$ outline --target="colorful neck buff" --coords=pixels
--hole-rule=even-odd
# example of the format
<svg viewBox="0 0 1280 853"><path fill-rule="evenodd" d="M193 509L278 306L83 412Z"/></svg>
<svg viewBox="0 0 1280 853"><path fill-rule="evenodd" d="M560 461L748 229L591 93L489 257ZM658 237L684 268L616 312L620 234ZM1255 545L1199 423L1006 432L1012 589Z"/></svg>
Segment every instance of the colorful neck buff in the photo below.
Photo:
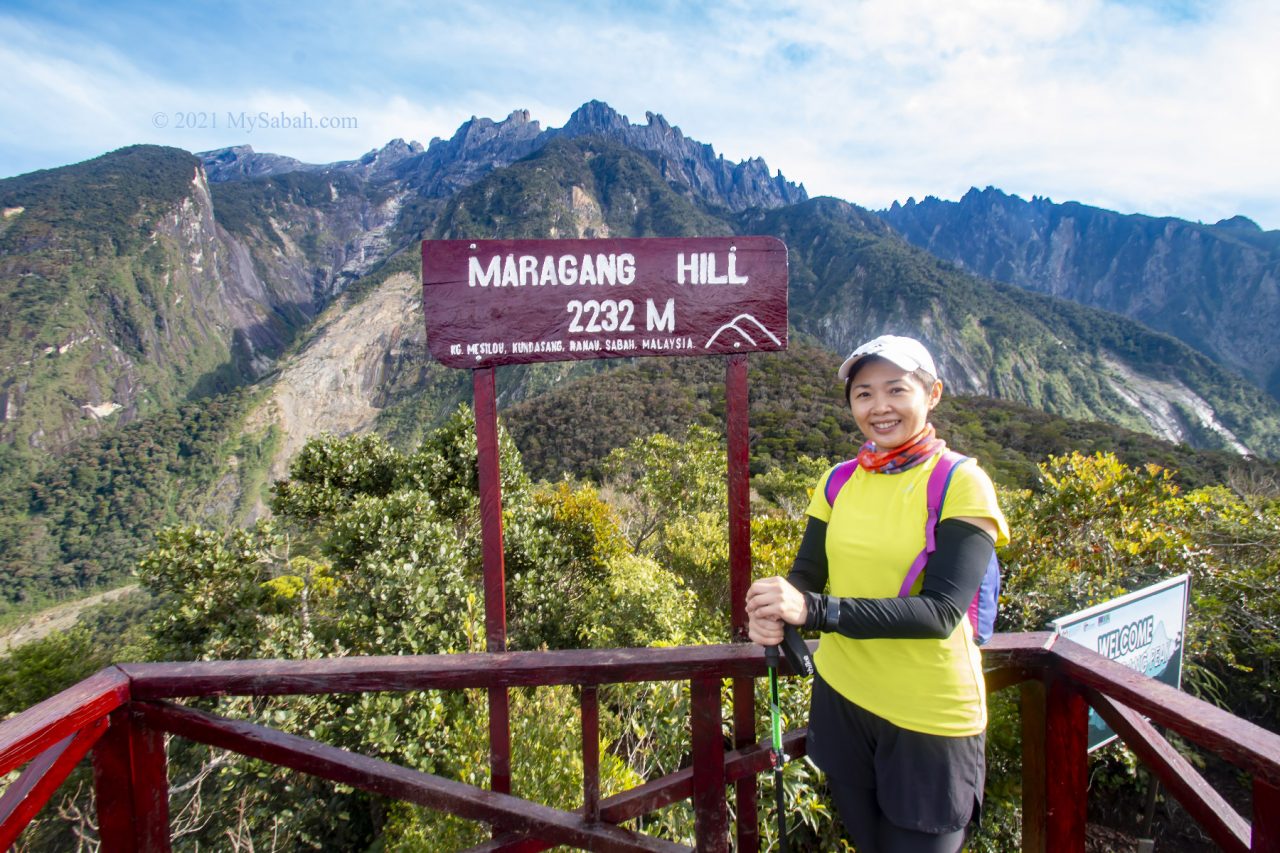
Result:
<svg viewBox="0 0 1280 853"><path fill-rule="evenodd" d="M877 450L873 441L867 441L860 449L857 456L859 466L871 472L891 474L907 470L946 450L946 443L936 437L935 427L928 422L922 430L902 445L891 450L881 452Z"/></svg>

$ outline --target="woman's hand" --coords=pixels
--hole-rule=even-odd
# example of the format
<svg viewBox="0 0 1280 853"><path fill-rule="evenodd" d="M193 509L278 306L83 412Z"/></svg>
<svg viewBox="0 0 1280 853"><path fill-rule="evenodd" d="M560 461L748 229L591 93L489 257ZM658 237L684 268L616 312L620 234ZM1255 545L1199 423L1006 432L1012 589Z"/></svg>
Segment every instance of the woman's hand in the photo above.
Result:
<svg viewBox="0 0 1280 853"><path fill-rule="evenodd" d="M746 598L746 612L749 620L748 633L752 641L764 646L779 645L783 638L784 624L803 625L807 618L807 607L805 598L800 591L782 577L771 577L755 581L749 589Z"/></svg>

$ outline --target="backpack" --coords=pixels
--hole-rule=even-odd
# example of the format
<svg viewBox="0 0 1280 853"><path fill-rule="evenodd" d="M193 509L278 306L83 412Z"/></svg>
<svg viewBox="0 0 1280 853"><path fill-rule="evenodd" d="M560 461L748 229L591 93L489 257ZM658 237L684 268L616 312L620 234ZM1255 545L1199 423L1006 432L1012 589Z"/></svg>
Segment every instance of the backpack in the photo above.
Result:
<svg viewBox="0 0 1280 853"><path fill-rule="evenodd" d="M945 495L955 468L970 458L951 451L945 451L930 474L927 487L927 501L928 513L925 528L925 549L917 556L908 570L899 592L900 597L909 596L911 589L923 570L928 558L936 549L935 530L940 518ZM999 562L993 551L978 591L967 611L975 643L979 645L985 644L992 636L997 613L1001 583ZM824 493L829 505L833 506L840 491L854 473L858 464L856 458L841 463L832 470L825 486Z"/></svg>

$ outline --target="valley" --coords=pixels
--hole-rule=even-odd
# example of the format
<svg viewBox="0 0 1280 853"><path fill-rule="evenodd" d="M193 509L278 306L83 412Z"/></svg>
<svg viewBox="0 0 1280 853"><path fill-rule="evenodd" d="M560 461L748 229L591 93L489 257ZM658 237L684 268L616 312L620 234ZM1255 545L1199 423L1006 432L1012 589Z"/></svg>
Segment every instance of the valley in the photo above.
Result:
<svg viewBox="0 0 1280 853"><path fill-rule="evenodd" d="M131 583L119 587L90 595L78 600L57 605L33 615L0 636L0 655L8 655L21 646L47 637L56 632L65 631L73 627L84 613L91 608L117 600L138 590L137 583Z"/></svg>
<svg viewBox="0 0 1280 853"><path fill-rule="evenodd" d="M1280 456L1280 407L1268 393L1231 373L1239 359L1222 361L1123 317L1035 291L1077 296L1071 288L1041 283L1036 265L1002 267L1021 271L1004 285L970 274L974 259L940 260L907 242L950 209L931 201L875 214L839 199L815 198L755 160L732 165L655 115L636 125L601 102L589 102L562 127L545 129L526 112L466 122L453 137L424 146L397 140L354 160L317 166L243 147L199 154L141 146L72 166L1 181L0 286L15 309L4 323L0 474L5 490L0 554L11 571L8 596L76 594L125 579L156 529L175 522L246 523L264 516L272 482L287 476L289 461L311 437L378 431L409 447L470 395L468 377L434 363L427 351L419 294L417 247L422 238L772 235L790 246L791 327L831 357L881 329L920 336L937 352L949 393L997 399L1070 421L1105 423L1190 447L1263 460ZM533 413L538 399L565 387L584 400L625 361L503 368L498 385L504 411ZM494 260L474 272L479 286L546 277L547 264L513 262L511 275ZM586 471L635 432L616 422L602 426ZM758 442L787 447L789 427L781 416L764 415ZM1115 246L1080 233L1073 251L1096 267ZM975 243L937 225L930 252ZM1270 240L1227 224L1222 234L1262 252ZM966 196L961 209L1020 203L989 193ZM108 530L119 546L95 555L85 545ZM679 354L682 337L654 339L654 348ZM850 441L846 432L819 446L835 455ZM1049 219L1067 216L1037 200L1028 208ZM762 473L782 457L761 454L754 465ZM992 245L1010 246L1014 234L992 231ZM1034 468L1015 453L1007 470ZM125 497L139 487L152 496L146 503ZM149 448L155 440L174 442L158 455ZM582 270L551 265L556 278ZM804 386L821 401L821 382Z"/></svg>
<svg viewBox="0 0 1280 853"><path fill-rule="evenodd" d="M935 354L947 392L932 417L951 448L982 460L1017 533L1001 554L1009 584L998 630L1041 630L1048 618L1149 582L1153 573L1195 573L1189 686L1266 725L1277 720L1275 554L1280 552L1280 405L1271 391L1270 235L1232 221L1213 226L1132 219L983 192L952 209L934 200L876 213L847 200L814 195L754 159L732 163L653 113L640 125L595 100L552 129L518 109L500 121L477 117L427 146L398 139L353 160L317 165L243 146L199 153L136 145L72 166L0 180L0 415L0 618L21 626L0 637L0 716L16 713L114 660L293 658L476 651L483 647L472 374L430 357L419 260L422 240L770 235L788 246L789 348L749 358L752 561L758 573L787 571L816 476L857 448L854 424L834 374L844 354L873 334L919 336ZM729 632L722 358L621 358L504 366L497 373L511 647L518 650L719 643ZM474 827L186 745L170 746L174 814L207 814L182 832L214 848L233 830L265 841L278 833L350 849L452 849L485 841ZM471 780L489 755L479 694L419 692L410 703L391 693L210 700L220 711L429 772ZM601 700L606 783L626 787L684 762L685 696L645 690ZM580 709L567 692L519 691L511 716L521 743L537 745L523 772L540 796L577 807L582 773L572 760ZM497 256L468 270L475 288L628 286L626 254ZM1016 826L1016 708L992 703L992 779L983 849L1008 849ZM561 351L585 354L635 345L679 355L693 344L654 311L652 335L583 337ZM741 270L715 256L679 260L697 287L729 285ZM816 849L832 849L835 827L816 805L805 829ZM70 848L70 823L42 818L31 836ZM477 347L539 350L498 330ZM1123 789L1129 769L1103 755L1106 783ZM578 301L586 330L610 300ZM790 714L801 715L806 692L789 679ZM89 814L74 791L60 801L67 814ZM1256 296L1258 318L1242 318L1242 306Z"/></svg>

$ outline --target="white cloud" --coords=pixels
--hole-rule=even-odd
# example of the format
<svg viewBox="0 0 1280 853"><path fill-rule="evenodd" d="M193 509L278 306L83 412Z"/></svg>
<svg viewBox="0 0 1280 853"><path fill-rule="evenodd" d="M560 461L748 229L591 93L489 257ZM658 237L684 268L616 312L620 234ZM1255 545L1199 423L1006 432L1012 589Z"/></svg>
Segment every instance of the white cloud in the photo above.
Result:
<svg viewBox="0 0 1280 853"><path fill-rule="evenodd" d="M296 16L260 17L244 6L232 21L249 16L263 31L203 34L227 75L157 74L140 47L106 43L89 30L68 30L0 17L0 62L12 70L0 107L0 173L59 164L134 142L159 142L196 150L241 143L314 162L352 158L393 138L447 137L472 114L500 119L513 109L527 107L544 126L560 126L583 101L601 99L639 123L653 110L731 159L760 156L815 194L834 194L873 208L925 193L956 198L972 185L1207 221L1241 212L1280 228L1280 171L1272 166L1271 140L1280 135L1280 6L1256 0L1183 7L1102 0L1000 0L947 4L921 0L722 2L697 7L583 3L500 4L472 1L428 8L387 4L354 18L337 5L315 9L304 28ZM356 117L359 128L333 131L180 130L173 125L176 112L261 112ZM153 128L152 115L164 112L171 125ZM200 41L185 33L187 51Z"/></svg>
<svg viewBox="0 0 1280 853"><path fill-rule="evenodd" d="M814 191L833 193L873 207L926 192L955 198L970 185L991 183L1011 191L1209 220L1244 210L1273 227L1280 224L1280 209L1273 200L1280 187L1266 140L1275 137L1278 58L1268 44L1280 30L1278 12L1258 3L1239 3L1200 21L1170 20L1146 9L1099 3L1022 2L977 4L792 5L760 38L760 55L785 51L788 44L807 45L805 65L794 73L774 76L761 86L755 133L726 134L731 138L755 140L755 151Z"/></svg>

